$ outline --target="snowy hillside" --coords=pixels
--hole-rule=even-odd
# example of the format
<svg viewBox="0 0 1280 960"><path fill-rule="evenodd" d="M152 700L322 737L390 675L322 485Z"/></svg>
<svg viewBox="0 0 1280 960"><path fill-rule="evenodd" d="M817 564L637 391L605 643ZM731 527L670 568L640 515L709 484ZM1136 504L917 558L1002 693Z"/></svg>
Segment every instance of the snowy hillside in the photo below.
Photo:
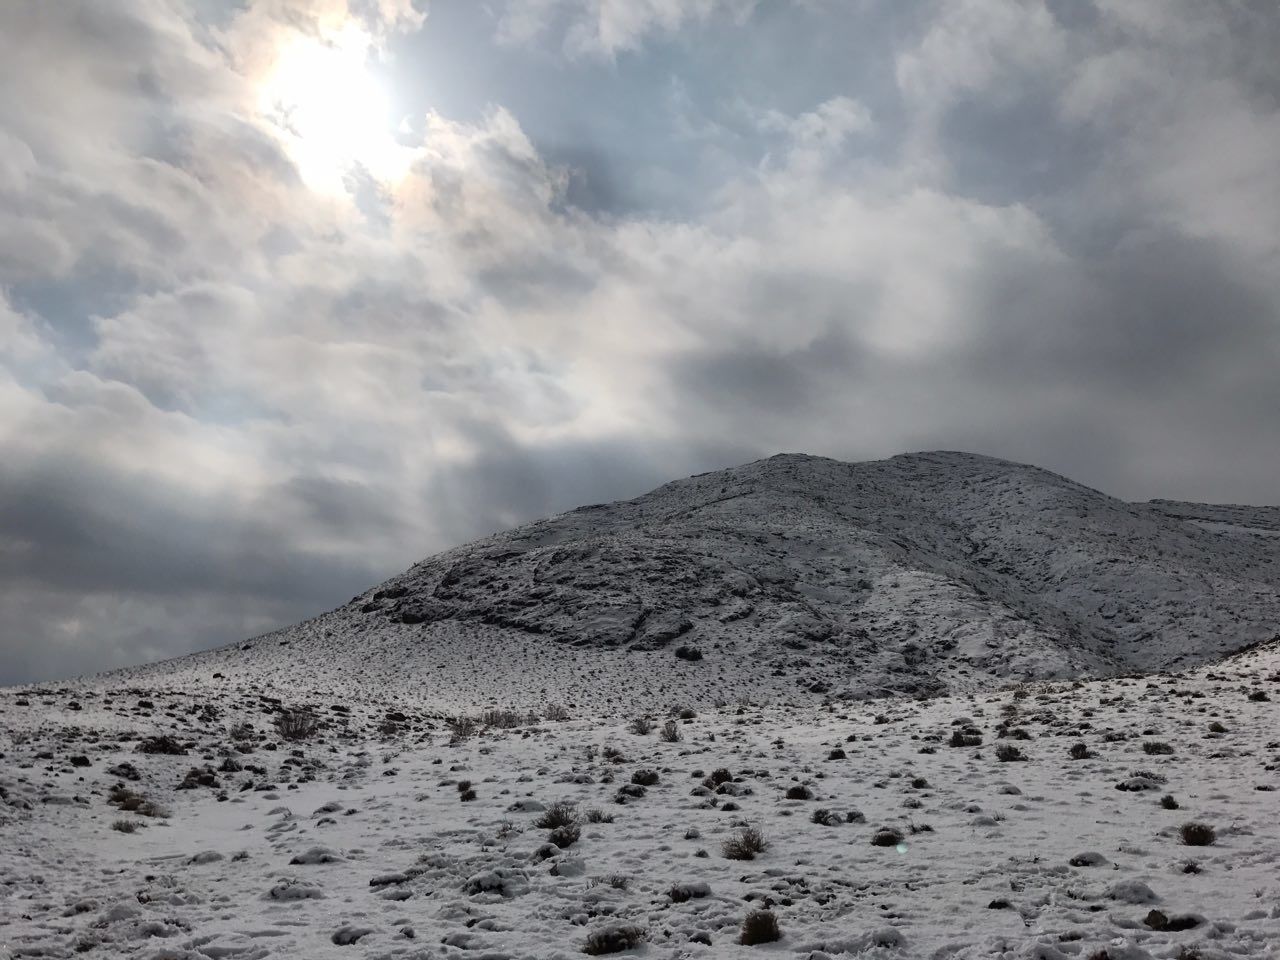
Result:
<svg viewBox="0 0 1280 960"><path fill-rule="evenodd" d="M353 698L399 695L462 708L482 702L534 705L565 689L569 700L624 709L647 704L798 696L856 697L985 689L1007 680L1111 675L1196 664L1280 633L1280 509L1165 503L1129 504L1037 468L970 454L939 452L854 464L791 454L671 483L635 500L590 506L434 556L329 614L248 643L118 675L181 685L223 674L222 682L285 683L318 691L342 689Z"/></svg>

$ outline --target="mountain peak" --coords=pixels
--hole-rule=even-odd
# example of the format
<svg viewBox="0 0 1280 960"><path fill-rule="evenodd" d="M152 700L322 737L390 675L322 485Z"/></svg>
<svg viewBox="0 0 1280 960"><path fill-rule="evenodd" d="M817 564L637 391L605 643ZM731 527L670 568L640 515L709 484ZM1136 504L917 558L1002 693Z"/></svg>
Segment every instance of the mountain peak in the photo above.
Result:
<svg viewBox="0 0 1280 960"><path fill-rule="evenodd" d="M924 451L856 464L793 452L669 483L636 499L582 508L433 556L332 612L272 635L150 670L256 669L309 673L319 687L331 673L360 678L372 691L430 679L441 695L518 697L522 685L571 683L605 703L837 694L854 697L976 689L1013 678L1094 676L1197 663L1280 633L1280 538L1264 529L1276 515L1237 507L1228 514L1184 504L1129 504L1035 467L963 451ZM635 683L639 662L652 663L645 685Z"/></svg>

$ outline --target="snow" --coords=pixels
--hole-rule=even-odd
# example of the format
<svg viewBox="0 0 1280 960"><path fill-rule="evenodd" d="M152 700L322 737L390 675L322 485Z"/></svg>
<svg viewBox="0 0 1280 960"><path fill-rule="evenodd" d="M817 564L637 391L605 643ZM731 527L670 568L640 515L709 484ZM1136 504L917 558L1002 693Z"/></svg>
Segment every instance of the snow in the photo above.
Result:
<svg viewBox="0 0 1280 960"><path fill-rule="evenodd" d="M726 705L680 721L678 742L593 716L488 729L458 739L444 724L425 722L399 735L379 734L380 713L353 709L350 724L293 745L273 739L261 710L209 691L199 704L219 706L219 719L206 722L192 695L148 689L152 718L132 713L139 690L2 692L6 806L0 807L0 928L10 956L267 957L567 957L580 955L589 933L613 923L640 926L648 940L633 953L657 957L744 956L755 949L788 956L1087 957L1104 948L1110 957L1273 956L1280 945L1280 840L1272 791L1279 785L1280 644L1272 643L1214 665L1152 677L1036 683L983 694L789 706ZM170 809L168 819L130 816L107 804L108 769L126 757L140 772L132 786ZM565 849L549 844L537 818L561 799L574 804L581 834ZM761 906L778 916L783 940L766 947L740 947L736 933L746 913ZM175 789L194 761L218 765L224 754L246 767L209 788ZM135 753L138 737L160 715L168 732L189 746L188 756ZM724 858L720 844L744 823L759 827L768 845L749 862ZM1209 846L1185 846L1178 829L1191 820L1213 825L1217 839ZM618 803L619 787L643 769L659 776L639 797ZM1136 770L1165 779L1156 792L1117 790ZM948 747L951 730L972 724L983 736L979 746ZM1027 760L1000 763L994 747L1016 742ZM732 773L723 793L699 788L719 768ZM1154 907L1174 926L1195 921L1189 929L1154 929L1145 922ZM230 729L255 723L259 738L233 746ZM903 835L896 846L872 846L871 837L884 827ZM1075 742L1087 743L1096 756L1071 760ZM1169 742L1175 752L1150 755L1144 743ZM111 829L122 818L142 824L134 834ZM91 756L88 768L70 766L72 752ZM460 780L469 782L477 798L461 802ZM786 799L801 784L813 799Z"/></svg>
<svg viewBox="0 0 1280 960"><path fill-rule="evenodd" d="M1276 542L1271 508L1125 503L1031 467L943 452L860 465L788 456L674 483L638 500L580 510L435 557L331 613L275 634L179 660L43 687L0 690L0 957L266 958L549 958L582 956L588 943L643 938L620 955L656 957L1206 958L1271 957L1280 952L1280 717ZM755 947L737 942L744 917L760 908L776 915L782 939ZM748 859L727 859L722 845L744 827L758 827L765 844ZM277 723L313 717L315 731L286 741ZM682 644L704 654L699 661L674 655Z"/></svg>

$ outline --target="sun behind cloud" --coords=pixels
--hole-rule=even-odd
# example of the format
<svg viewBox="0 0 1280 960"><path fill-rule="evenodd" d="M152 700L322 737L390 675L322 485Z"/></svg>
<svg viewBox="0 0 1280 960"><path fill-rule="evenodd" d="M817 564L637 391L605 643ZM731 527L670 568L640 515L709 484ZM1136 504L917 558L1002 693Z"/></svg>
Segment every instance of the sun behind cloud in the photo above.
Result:
<svg viewBox="0 0 1280 960"><path fill-rule="evenodd" d="M393 184L407 173L415 151L397 141L390 91L372 69L374 38L353 21L328 38L295 33L278 48L274 61L259 83L257 109L274 134L280 138L307 186L325 193L340 193L349 175L361 169L381 183Z"/></svg>

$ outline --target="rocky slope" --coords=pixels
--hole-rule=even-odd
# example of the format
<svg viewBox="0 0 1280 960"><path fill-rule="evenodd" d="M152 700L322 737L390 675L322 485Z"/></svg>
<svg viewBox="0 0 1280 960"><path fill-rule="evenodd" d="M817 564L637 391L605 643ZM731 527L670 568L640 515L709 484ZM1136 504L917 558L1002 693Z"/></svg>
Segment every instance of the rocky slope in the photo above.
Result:
<svg viewBox="0 0 1280 960"><path fill-rule="evenodd" d="M791 454L674 482L632 501L589 506L437 555L321 617L247 643L143 669L147 679L189 680L221 673L344 689L356 697L406 689L458 703L537 701L558 687L581 699L625 706L628 701L817 695L874 696L886 693L975 689L1026 678L1107 675L1190 666L1280 633L1280 508L1225 507L1169 502L1127 503L1038 468L965 453L936 452L854 464Z"/></svg>

